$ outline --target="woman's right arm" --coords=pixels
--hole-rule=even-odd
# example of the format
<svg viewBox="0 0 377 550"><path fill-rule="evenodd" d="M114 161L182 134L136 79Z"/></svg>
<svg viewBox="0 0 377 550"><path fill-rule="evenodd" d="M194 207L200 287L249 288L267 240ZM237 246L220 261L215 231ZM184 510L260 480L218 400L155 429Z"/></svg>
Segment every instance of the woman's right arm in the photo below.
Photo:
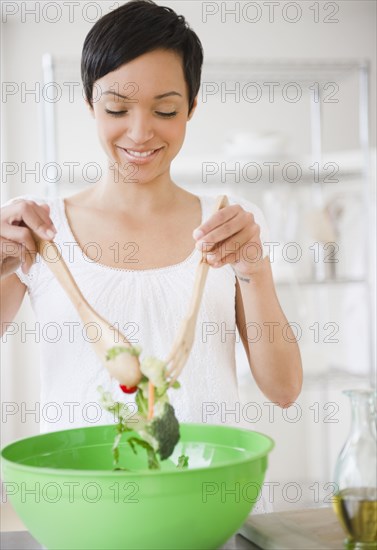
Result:
<svg viewBox="0 0 377 550"><path fill-rule="evenodd" d="M1 318L1 327L0 336L2 336L6 331L9 325L16 315L21 305L27 288L20 280L16 274L13 274L0 281Z"/></svg>
<svg viewBox="0 0 377 550"><path fill-rule="evenodd" d="M37 247L32 232L44 239L52 240L56 234L56 230L49 216L49 208L47 204L39 205L33 201L25 200L19 200L1 208L0 241L0 274L1 298L0 302L1 326L1 335L5 332L8 323L12 321L19 309L26 291L26 286L20 281L15 272L20 266L24 273L28 273L35 260Z"/></svg>

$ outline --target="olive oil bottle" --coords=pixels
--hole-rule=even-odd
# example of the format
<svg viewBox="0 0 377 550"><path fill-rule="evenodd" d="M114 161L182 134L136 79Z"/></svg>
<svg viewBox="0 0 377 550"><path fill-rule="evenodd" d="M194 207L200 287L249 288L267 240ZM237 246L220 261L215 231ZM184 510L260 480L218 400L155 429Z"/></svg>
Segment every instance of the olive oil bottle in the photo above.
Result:
<svg viewBox="0 0 377 550"><path fill-rule="evenodd" d="M350 549L361 550L377 550L377 450L376 427L376 390L348 390L344 392L351 400L352 415L351 428L348 438L337 460L334 480L337 485L337 492L333 497L333 507L345 532L349 536L345 541L345 546Z"/></svg>
<svg viewBox="0 0 377 550"><path fill-rule="evenodd" d="M333 507L345 531L353 541L357 541L361 543L374 543L374 547L377 548L377 489L364 488L353 488L345 489L341 491L333 497Z"/></svg>

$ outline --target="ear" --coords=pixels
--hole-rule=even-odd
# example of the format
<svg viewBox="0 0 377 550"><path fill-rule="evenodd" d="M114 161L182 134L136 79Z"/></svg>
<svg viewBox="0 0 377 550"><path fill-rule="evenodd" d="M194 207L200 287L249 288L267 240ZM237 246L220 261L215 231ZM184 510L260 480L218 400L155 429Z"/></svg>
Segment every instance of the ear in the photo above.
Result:
<svg viewBox="0 0 377 550"><path fill-rule="evenodd" d="M196 96L194 100L192 108L188 116L188 120L187 118L188 122L192 117L196 109L198 101Z"/></svg>
<svg viewBox="0 0 377 550"><path fill-rule="evenodd" d="M87 107L89 111L91 116L95 119L95 115L93 107L90 105L89 101L85 98L84 100Z"/></svg>

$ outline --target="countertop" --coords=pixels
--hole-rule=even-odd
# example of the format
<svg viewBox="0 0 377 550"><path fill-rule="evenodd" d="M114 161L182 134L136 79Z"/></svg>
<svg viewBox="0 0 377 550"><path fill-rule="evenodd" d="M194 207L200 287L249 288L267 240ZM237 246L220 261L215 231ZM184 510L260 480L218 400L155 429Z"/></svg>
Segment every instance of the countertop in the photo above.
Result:
<svg viewBox="0 0 377 550"><path fill-rule="evenodd" d="M32 537L28 531L12 531L8 532L0 532L0 546L1 550L40 550L44 548ZM259 550L261 549L250 542L240 535L235 535L223 546L218 550Z"/></svg>

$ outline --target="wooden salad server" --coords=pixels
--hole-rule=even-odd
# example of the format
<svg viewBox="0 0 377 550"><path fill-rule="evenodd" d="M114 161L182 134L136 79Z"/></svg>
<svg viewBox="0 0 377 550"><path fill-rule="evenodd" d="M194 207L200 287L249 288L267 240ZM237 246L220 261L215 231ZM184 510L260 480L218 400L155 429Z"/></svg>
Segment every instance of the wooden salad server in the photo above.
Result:
<svg viewBox="0 0 377 550"><path fill-rule="evenodd" d="M116 345L128 348L132 351L132 346L125 336L103 318L91 307L82 294L66 264L56 244L52 241L43 240L34 234L39 253L57 279L76 309L82 321L87 327L87 335L98 356L113 378L118 380L120 384L129 388L137 385L142 377L138 356L127 352L120 353L115 358L107 357L108 350ZM98 330L101 335L98 339Z"/></svg>
<svg viewBox="0 0 377 550"><path fill-rule="evenodd" d="M180 374L183 368L186 363L193 345L198 314L209 268L209 264L205 260L205 254L202 252L202 258L197 268L192 298L190 304L188 313L182 323L178 334L176 338L171 352L166 361L167 367L167 373L171 386ZM218 197L213 214L222 208L230 204L226 195L222 195Z"/></svg>

